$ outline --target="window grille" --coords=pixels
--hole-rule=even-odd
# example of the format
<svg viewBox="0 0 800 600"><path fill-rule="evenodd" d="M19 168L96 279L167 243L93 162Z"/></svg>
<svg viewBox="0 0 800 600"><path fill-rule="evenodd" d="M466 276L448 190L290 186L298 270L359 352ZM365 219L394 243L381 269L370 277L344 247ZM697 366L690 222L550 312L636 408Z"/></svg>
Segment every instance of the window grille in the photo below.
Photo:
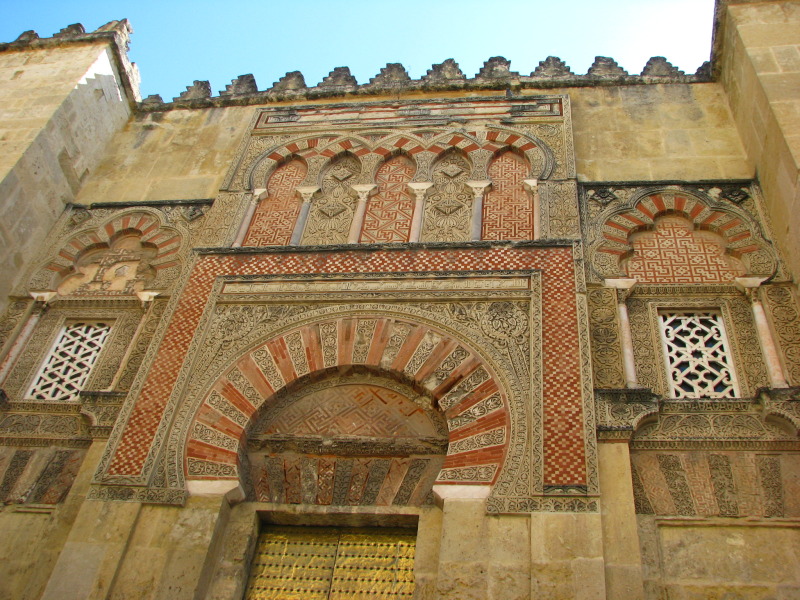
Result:
<svg viewBox="0 0 800 600"><path fill-rule="evenodd" d="M42 367L27 395L28 398L47 401L68 401L75 400L78 394L84 386L110 332L111 324L100 322L77 322L66 325L52 349L45 359Z"/></svg>
<svg viewBox="0 0 800 600"><path fill-rule="evenodd" d="M739 396L731 356L723 323L719 313L711 311L702 312L678 312L660 313L659 318L664 345L670 390L670 396L674 398L731 398Z"/></svg>

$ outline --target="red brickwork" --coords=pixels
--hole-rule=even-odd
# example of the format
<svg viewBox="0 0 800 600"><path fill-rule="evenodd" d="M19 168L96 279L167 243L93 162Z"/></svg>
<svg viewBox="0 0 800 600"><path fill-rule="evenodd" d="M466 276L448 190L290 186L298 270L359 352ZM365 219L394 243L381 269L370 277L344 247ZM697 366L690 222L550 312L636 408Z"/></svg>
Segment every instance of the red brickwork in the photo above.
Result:
<svg viewBox="0 0 800 600"><path fill-rule="evenodd" d="M378 169L375 178L378 193L369 199L360 242L365 243L381 243L408 242L413 208L413 200L408 190L407 184L413 176L415 168L411 160L403 156L397 156L387 161Z"/></svg>
<svg viewBox="0 0 800 600"><path fill-rule="evenodd" d="M483 249L465 249L365 252L275 254L244 256L204 256L199 259L182 294L153 364L126 425L108 470L109 475L136 475L140 474L179 371L185 359L215 279L223 275L346 273L381 273L460 270L477 271L541 269L542 273L543 298L544 424L545 484L583 484L586 479L585 468L578 332L572 253L570 248L531 249L517 248L487 248ZM473 457L447 457L451 463L486 464L502 459L505 449L501 447L499 452L492 448L478 450ZM473 363L473 367L461 372L457 367L445 383L434 390L434 397L439 397L456 384L454 377L466 378L480 363ZM288 356L284 336L264 345L274 358ZM290 363L277 366L286 375L293 376L294 370ZM372 344L386 344L378 334L373 334ZM381 353L367 350L368 360L375 360ZM375 331L388 331L385 323L376 325ZM347 364L350 359L339 357L340 364ZM407 353L408 360L412 360L413 352ZM461 401L470 402L469 394Z"/></svg>
<svg viewBox="0 0 800 600"><path fill-rule="evenodd" d="M735 278L744 275L744 269L737 259L724 255L725 241L722 236L708 231L693 231L693 224L683 217L669 216L657 219L655 230L636 234L632 237L633 254L625 263L625 268L629 277L636 278L639 283L731 283Z"/></svg>
<svg viewBox="0 0 800 600"><path fill-rule="evenodd" d="M254 214L244 241L243 246L259 246L288 245L294 228L301 204L296 189L304 181L307 171L307 167L302 161L295 159L281 166L270 176L267 187L267 197L260 201Z"/></svg>
<svg viewBox="0 0 800 600"><path fill-rule="evenodd" d="M490 165L488 172L492 185L491 191L486 194L483 210L483 224L482 239L491 240L525 240L534 238L532 204L530 194L524 190L523 181L528 175L528 168L524 160L511 151L507 151L495 158Z"/></svg>

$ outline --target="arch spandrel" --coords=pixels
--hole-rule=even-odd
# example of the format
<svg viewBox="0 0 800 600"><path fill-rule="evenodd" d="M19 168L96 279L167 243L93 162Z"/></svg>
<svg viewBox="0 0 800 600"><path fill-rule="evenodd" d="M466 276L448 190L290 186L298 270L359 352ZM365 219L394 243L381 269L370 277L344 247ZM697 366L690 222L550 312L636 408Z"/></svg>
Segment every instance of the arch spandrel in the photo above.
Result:
<svg viewBox="0 0 800 600"><path fill-rule="evenodd" d="M505 387L482 355L448 333L424 323L383 315L344 315L336 319L321 319L286 331L252 347L241 356L214 381L195 414L185 437L183 463L187 479L235 479L241 476L245 440L250 440L255 424L280 412L281 404L291 401L295 386L311 382L320 387L341 383L342 372L403 389L419 403L430 405L423 412L450 447L436 473L439 482L493 484L503 466L511 435L511 416ZM417 464L418 476L427 471Z"/></svg>

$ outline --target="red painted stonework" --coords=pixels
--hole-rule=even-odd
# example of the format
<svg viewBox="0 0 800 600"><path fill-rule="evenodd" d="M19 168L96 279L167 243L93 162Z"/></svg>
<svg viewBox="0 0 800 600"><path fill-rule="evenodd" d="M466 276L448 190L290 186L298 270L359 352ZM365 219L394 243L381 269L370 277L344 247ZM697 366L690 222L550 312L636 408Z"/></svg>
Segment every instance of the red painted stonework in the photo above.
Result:
<svg viewBox="0 0 800 600"><path fill-rule="evenodd" d="M413 200L409 192L407 185L413 176L415 168L411 160L403 156L397 156L385 162L378 170L375 177L377 192L368 202L361 238L361 243L388 243L408 241L413 209Z"/></svg>

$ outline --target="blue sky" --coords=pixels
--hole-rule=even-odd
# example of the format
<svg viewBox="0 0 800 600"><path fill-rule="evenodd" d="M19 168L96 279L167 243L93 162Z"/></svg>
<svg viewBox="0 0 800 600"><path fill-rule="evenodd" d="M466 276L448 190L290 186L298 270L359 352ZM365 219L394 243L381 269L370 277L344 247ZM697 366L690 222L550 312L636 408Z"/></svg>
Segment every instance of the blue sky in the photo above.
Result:
<svg viewBox="0 0 800 600"><path fill-rule="evenodd" d="M113 19L129 18L134 28L130 56L142 70L142 96L159 93L168 101L196 79L209 80L215 94L239 74L254 73L259 89L266 89L288 71L301 70L309 86L315 85L336 66L349 66L359 83L366 83L388 62L402 62L413 79L422 76L432 65L454 57L468 77L472 77L489 57L502 55L511 61L511 69L527 75L548 55L560 56L576 73L585 73L597 55L611 56L631 73L639 73L650 56L662 56L690 74L709 58L713 15L713 0L394 0L359 0L165 1L122 2L113 0L35 1L0 0L0 41L13 41L23 30L34 29L43 38L70 24L80 21L90 31Z"/></svg>

